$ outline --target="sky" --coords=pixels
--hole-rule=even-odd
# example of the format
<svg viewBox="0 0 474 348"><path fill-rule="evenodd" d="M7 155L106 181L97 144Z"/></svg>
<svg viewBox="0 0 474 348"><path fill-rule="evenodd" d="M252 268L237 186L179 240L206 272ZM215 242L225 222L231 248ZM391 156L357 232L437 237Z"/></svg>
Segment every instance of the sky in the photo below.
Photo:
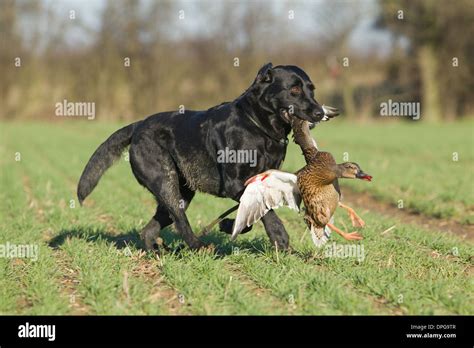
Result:
<svg viewBox="0 0 474 348"><path fill-rule="evenodd" d="M367 52L376 52L382 56L388 54L390 50L390 35L387 31L375 30L372 26L378 7L377 0L337 0L337 3L343 3L356 4L362 14L362 18L350 37L350 48L362 53ZM87 27L94 31L99 30L101 14L106 4L106 0L41 0L45 5L50 6L60 16L68 16L70 10L75 10L76 14ZM272 4L272 10L277 13L286 16L288 9L294 10L297 18L292 29L301 37L310 32L317 30L314 25L314 17L304 9L308 4L315 5L315 2L322 7L335 2L334 0L297 0L289 3L282 0L274 0ZM183 23L182 30L173 34L177 40L182 36L193 36L206 34L210 24L205 22L203 18L199 16L200 11L196 6L200 0L175 0L177 9L185 9L186 19ZM73 44L87 43L88 35L82 30L71 30L67 32L69 42ZM241 0L250 2L253 0Z"/></svg>

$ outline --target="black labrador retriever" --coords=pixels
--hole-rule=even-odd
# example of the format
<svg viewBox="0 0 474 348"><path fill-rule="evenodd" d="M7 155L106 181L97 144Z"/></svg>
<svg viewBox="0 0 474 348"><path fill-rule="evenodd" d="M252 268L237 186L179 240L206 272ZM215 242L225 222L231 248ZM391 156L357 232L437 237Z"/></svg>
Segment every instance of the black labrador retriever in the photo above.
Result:
<svg viewBox="0 0 474 348"><path fill-rule="evenodd" d="M77 193L80 203L92 192L103 174L121 154L128 145L132 170L137 180L155 196L158 206L155 214L142 231L141 235L147 249L157 249L162 241L159 237L160 230L174 222L176 229L191 249L198 249L202 245L199 239L194 235L185 212L196 191L204 192L220 197L226 197L238 201L244 189L244 183L249 177L270 169L278 169L284 160L288 142L287 137L291 130L291 117L297 117L315 124L339 113L328 113L314 98L314 85L303 70L295 66L273 66L269 63L260 69L254 82L243 94L233 101L224 103L204 111L165 112L156 114L118 130L99 146L88 162L79 181ZM289 237L281 221L271 210L262 220L272 245L284 251L289 247ZM257 154L253 163L239 163L228 156L222 161L224 151L236 151L240 154ZM232 219L221 223L221 229L230 234L232 226Z"/></svg>

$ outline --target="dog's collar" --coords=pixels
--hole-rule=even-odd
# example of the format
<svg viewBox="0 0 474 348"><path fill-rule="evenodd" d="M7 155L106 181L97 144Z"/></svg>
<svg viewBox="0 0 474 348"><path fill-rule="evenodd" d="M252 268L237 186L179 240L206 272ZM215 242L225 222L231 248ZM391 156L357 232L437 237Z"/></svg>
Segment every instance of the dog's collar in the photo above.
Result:
<svg viewBox="0 0 474 348"><path fill-rule="evenodd" d="M245 112L246 115L254 124L258 128L265 134L270 138L278 143L287 145L288 143L288 139L287 137L279 139L276 137L267 132L264 128L256 119L252 117L249 113Z"/></svg>

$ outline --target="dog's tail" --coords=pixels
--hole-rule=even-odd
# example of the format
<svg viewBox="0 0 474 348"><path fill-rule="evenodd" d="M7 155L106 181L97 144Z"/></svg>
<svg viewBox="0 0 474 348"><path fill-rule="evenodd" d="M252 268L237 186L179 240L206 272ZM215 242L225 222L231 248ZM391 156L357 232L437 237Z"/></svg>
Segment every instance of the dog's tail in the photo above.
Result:
<svg viewBox="0 0 474 348"><path fill-rule="evenodd" d="M91 193L98 183L101 177L109 167L113 165L114 161L120 157L124 149L130 144L133 132L141 121L139 121L122 128L114 133L104 142L99 146L89 160L80 178L77 189L77 195L81 205L85 198Z"/></svg>

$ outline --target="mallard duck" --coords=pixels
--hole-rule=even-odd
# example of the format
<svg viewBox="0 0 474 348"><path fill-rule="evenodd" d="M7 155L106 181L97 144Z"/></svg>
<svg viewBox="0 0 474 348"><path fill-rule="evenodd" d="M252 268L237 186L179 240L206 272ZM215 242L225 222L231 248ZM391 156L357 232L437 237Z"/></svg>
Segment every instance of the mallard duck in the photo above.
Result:
<svg viewBox="0 0 474 348"><path fill-rule="evenodd" d="M331 220L336 209L340 204L340 200L341 194L337 178L361 179L371 181L372 177L362 171L357 163L351 162L345 162L337 165L332 155L328 152L318 151L312 159L312 161L297 173L297 179L298 187L306 209L305 220L312 234L313 240L316 245L322 245L327 241L330 231L324 227L326 226L348 240L359 240L363 238L358 232L346 233L334 226Z"/></svg>
<svg viewBox="0 0 474 348"><path fill-rule="evenodd" d="M231 239L235 239L244 228L250 226L256 222L270 210L285 206L298 211L302 199L306 208L305 221L308 225L314 244L321 247L327 240L331 229L347 240L359 240L363 237L356 232L347 233L334 226L331 219L338 205L341 196L337 178L359 179L371 181L372 177L362 171L359 165L353 162L336 163L332 155L328 152L319 151L314 141L309 134L309 124L303 123L295 125L294 132L295 141L302 148L307 164L295 174L285 172L277 170L270 170L252 177L245 182L246 189L241 197ZM354 217L355 221L361 223L362 219ZM351 208L347 206L349 212L355 214Z"/></svg>
<svg viewBox="0 0 474 348"><path fill-rule="evenodd" d="M311 127L308 122L301 120L293 120L292 124L294 141L301 148L307 164L318 162L313 159L317 156L319 152L316 142L312 137L309 131ZM365 222L356 213L352 208L346 205L341 202L342 196L337 178L333 181L333 185L339 196L338 206L344 209L348 212L349 216L354 227L365 227ZM342 164L343 166L347 166L349 170L357 170L356 166L360 171L360 167L355 163L347 162ZM322 160L326 162L326 160L335 165L335 161L331 154L328 156L323 154ZM333 225L331 220L332 229L341 234L345 234ZM365 175L367 176L359 179L371 181L372 177L370 175ZM361 239L363 238L357 233L352 234L352 238ZM325 230L326 239L329 236L330 230L326 229Z"/></svg>

